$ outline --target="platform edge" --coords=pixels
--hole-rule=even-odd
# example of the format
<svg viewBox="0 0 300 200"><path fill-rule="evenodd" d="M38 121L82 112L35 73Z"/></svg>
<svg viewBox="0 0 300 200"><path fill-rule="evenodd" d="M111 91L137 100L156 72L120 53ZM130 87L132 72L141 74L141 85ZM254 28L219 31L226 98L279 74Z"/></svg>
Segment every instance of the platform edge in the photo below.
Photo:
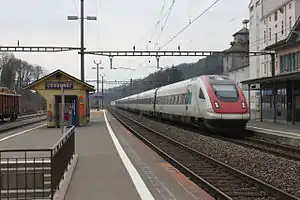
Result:
<svg viewBox="0 0 300 200"><path fill-rule="evenodd" d="M72 159L71 163L68 168L69 168L67 172L65 173L64 178L61 182L60 184L60 188L59 190L55 192L54 196L54 200L64 200L66 196L67 192L71 182L74 171L76 167L79 156L75 154Z"/></svg>

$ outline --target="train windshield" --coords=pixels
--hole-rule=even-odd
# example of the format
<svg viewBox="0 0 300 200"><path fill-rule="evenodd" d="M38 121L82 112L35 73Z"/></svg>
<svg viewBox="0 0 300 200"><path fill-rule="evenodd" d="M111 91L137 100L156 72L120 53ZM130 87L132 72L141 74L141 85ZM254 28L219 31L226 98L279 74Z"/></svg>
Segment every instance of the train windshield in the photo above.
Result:
<svg viewBox="0 0 300 200"><path fill-rule="evenodd" d="M238 99L238 92L236 86L233 84L224 84L220 85L216 84L213 84L212 86L215 93L217 97L221 100L234 100Z"/></svg>

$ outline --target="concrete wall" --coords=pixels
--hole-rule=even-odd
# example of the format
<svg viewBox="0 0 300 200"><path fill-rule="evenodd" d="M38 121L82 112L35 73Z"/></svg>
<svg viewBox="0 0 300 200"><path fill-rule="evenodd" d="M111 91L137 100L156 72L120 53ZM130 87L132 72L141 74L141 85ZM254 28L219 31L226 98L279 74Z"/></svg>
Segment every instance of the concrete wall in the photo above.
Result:
<svg viewBox="0 0 300 200"><path fill-rule="evenodd" d="M262 0L263 9L262 10L262 16L264 17L268 17L269 14L273 12L273 11L278 9L284 5L290 2L294 2L291 0L270 0L272 1L268 0Z"/></svg>
<svg viewBox="0 0 300 200"><path fill-rule="evenodd" d="M233 80L237 82L237 83L241 83L240 82L248 79L249 75L249 67L247 67L239 69L229 72L229 77ZM241 85L239 84L240 86L241 88Z"/></svg>
<svg viewBox="0 0 300 200"><path fill-rule="evenodd" d="M252 1L249 6L250 24L250 51L261 51L266 47L286 38L289 34L291 29L294 25L297 19L300 15L300 0L261 0L259 6L255 5L257 1ZM271 56L258 56L256 57L250 57L250 78L257 78L262 77L271 76ZM277 14L277 20L275 20L275 11ZM279 70L278 60L277 58L277 67ZM250 7L254 7L252 11L250 11Z"/></svg>
<svg viewBox="0 0 300 200"><path fill-rule="evenodd" d="M253 0L249 5L249 14L250 18L249 33L249 51L255 52L260 50L261 40L262 36L261 35L261 27L260 23L262 10L261 6L261 2L257 7L256 2L258 2ZM253 56L251 57L250 58L250 64L249 79L251 79L256 78L260 76L260 68L261 56ZM254 10L250 11L250 9L252 6Z"/></svg>

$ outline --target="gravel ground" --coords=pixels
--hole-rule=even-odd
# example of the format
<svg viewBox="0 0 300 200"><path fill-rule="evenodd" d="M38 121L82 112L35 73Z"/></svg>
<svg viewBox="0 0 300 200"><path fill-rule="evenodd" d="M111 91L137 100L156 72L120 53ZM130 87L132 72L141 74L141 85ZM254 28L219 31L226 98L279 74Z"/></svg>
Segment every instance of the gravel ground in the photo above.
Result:
<svg viewBox="0 0 300 200"><path fill-rule="evenodd" d="M300 197L300 162L293 161L272 155L252 149L227 142L182 129L158 122L125 112L126 114L131 116L135 119L159 132L163 133L174 139L199 151L218 160L259 179L298 197Z"/></svg>

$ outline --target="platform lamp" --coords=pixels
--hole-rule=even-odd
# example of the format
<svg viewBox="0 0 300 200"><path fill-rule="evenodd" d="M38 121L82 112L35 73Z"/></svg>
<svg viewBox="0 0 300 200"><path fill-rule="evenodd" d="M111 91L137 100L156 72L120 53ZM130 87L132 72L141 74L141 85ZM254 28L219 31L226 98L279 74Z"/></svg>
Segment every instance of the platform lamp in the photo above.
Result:
<svg viewBox="0 0 300 200"><path fill-rule="evenodd" d="M94 64L96 64L96 67L92 67L92 69L97 69L97 96L99 93L99 69L104 69L104 67L100 67L101 62L102 64L101 60L97 63L94 59ZM100 102L98 98L97 100L98 104L97 111L99 111L100 107ZM103 92L102 94L102 110L103 108ZM103 75L102 77L102 92L103 90Z"/></svg>

